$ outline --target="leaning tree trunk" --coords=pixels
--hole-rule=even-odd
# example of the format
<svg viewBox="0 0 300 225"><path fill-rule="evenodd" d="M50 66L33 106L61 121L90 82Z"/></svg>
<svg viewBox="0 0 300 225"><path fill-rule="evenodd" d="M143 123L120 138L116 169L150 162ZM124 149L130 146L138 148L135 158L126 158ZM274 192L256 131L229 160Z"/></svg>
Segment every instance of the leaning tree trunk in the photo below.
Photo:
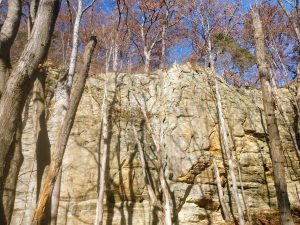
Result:
<svg viewBox="0 0 300 225"><path fill-rule="evenodd" d="M51 145L53 145L57 138L57 132L64 117L66 113L66 108L68 107L71 88L72 90L73 79L75 72L77 59L79 36L79 32L80 24L83 12L83 0L77 0L77 9L76 16L74 24L72 38L72 47L67 78L67 80L59 84L56 93L56 100L54 110L56 112L51 120L54 121L54 128L52 132L53 136L51 138ZM57 216L59 205L60 190L61 184L62 170L59 171L59 176L57 177L52 196L51 203L51 225L55 225L56 223Z"/></svg>
<svg viewBox="0 0 300 225"><path fill-rule="evenodd" d="M43 189L40 195L35 214L34 220L32 224L39 225L43 219L45 210L47 203L50 199L56 180L60 170L67 143L74 121L76 114L77 109L83 92L89 69L93 52L96 45L96 37L92 37L85 49L83 60L83 64L82 69L79 73L75 75L74 84L71 91L70 101L68 107L65 117L60 129L59 133L58 138L54 147L50 165L48 172Z"/></svg>
<svg viewBox="0 0 300 225"><path fill-rule="evenodd" d="M232 191L233 197L236 203L239 219L239 221L240 225L244 225L245 223L243 211L240 200L238 192L236 177L232 156L229 146L225 121L223 112L221 95L219 89L219 85L217 80L216 73L214 65L215 61L213 58L212 53L212 48L210 39L209 37L208 45L209 55L210 65L213 72L215 87L215 92L217 104L218 117L220 130L221 140L223 144L224 150L228 163L229 170L232 182Z"/></svg>
<svg viewBox="0 0 300 225"><path fill-rule="evenodd" d="M262 25L260 18L259 13L257 9L252 9L252 17L254 30L254 34L256 50L256 58L258 66L259 71L259 75L262 87L263 103L264 107L267 126L268 137L270 142L271 150L270 148L272 162L273 166L273 172L277 198L278 206L280 214L280 220L282 225L293 225L294 223L291 215L290 204L288 197L287 186L285 176L284 160L283 151L278 129L277 122L275 115L275 103L272 94L272 90L270 84L270 66L268 63L265 48L265 38Z"/></svg>
<svg viewBox="0 0 300 225"><path fill-rule="evenodd" d="M36 78L35 71L38 66L46 56L49 48L52 35L60 4L60 0L42 0L38 12L31 36L16 66L13 70L11 74L0 102L0 144L1 142L0 151L0 183L3 184L3 171L5 164L5 160L19 124L19 119L22 113L23 108L33 82Z"/></svg>

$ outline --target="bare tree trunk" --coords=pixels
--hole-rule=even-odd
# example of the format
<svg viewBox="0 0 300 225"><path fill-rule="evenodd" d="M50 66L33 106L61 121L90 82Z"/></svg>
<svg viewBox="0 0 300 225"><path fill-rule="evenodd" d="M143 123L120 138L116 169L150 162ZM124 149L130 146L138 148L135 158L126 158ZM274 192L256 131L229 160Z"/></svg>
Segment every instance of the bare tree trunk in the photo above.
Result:
<svg viewBox="0 0 300 225"><path fill-rule="evenodd" d="M8 3L8 10L6 19L3 24L0 31L0 98L3 93L5 88L5 86L9 76L9 69L11 69L10 54L10 50L13 43L16 37L19 28L21 17L21 0L9 0Z"/></svg>
<svg viewBox="0 0 300 225"><path fill-rule="evenodd" d="M145 109L141 104L135 94L134 96L135 98L140 107L141 110L146 124L147 129L150 135L155 146L156 151L158 160L158 170L159 179L161 187L163 193L164 203L165 225L172 225L172 217L171 212L172 214L171 200L167 182L164 172L163 162L162 159L161 144L155 136L154 132L152 128L151 124L147 115L146 107L145 105Z"/></svg>
<svg viewBox="0 0 300 225"><path fill-rule="evenodd" d="M108 121L107 108L108 110L107 101L107 72L105 75L105 80L104 93L102 107L101 106L102 135L100 147L102 148L102 157L100 174L98 187L99 187L98 197L97 199L96 216L95 225L101 225L103 221L103 203L105 191L105 179L106 171L108 160ZM99 153L100 155L100 150Z"/></svg>
<svg viewBox="0 0 300 225"><path fill-rule="evenodd" d="M11 218L13 211L16 192L17 181L19 173L23 160L22 148L21 141L22 131L22 127L21 122L16 133L16 136L14 142L11 146L10 152L8 153L7 157L7 162L10 162L5 165L4 177L5 175L4 186L3 195L2 199L3 203L3 212L1 208L1 216L0 218L1 224L6 225L10 224Z"/></svg>
<svg viewBox="0 0 300 225"><path fill-rule="evenodd" d="M7 159L7 155L8 153L14 138L19 124L23 108L33 82L36 77L35 71L44 58L46 57L50 43L56 18L59 10L59 0L43 0L40 5L36 20L30 39L25 47L23 52L16 66L13 70L7 83L6 88L0 102L0 144L1 142L0 151L0 183L3 188L3 172L5 165L10 163ZM44 25L48 23L48 27Z"/></svg>
<svg viewBox="0 0 300 225"><path fill-rule="evenodd" d="M222 186L220 176L219 171L215 158L213 158L213 160L214 172L217 186L219 197L220 202L224 216L224 218L226 222L230 221L230 214L229 207L226 203L225 200Z"/></svg>
<svg viewBox="0 0 300 225"><path fill-rule="evenodd" d="M292 139L292 142L296 152L299 162L300 162L300 151L297 142L297 140L295 132L292 126L291 125L290 121L283 104L282 103L279 96L276 82L274 78L271 73L272 78L271 76L272 87L271 85L273 95L277 106L283 117L284 122L287 128Z"/></svg>
<svg viewBox="0 0 300 225"><path fill-rule="evenodd" d="M79 35L79 29L82 16L83 12L82 6L83 6L82 0L77 0L77 11L75 20L74 24L73 33L73 39L71 55L70 60L68 75L67 80L67 91L70 92L72 86L74 73L75 73L76 63L78 49Z"/></svg>
<svg viewBox="0 0 300 225"><path fill-rule="evenodd" d="M239 217L239 221L240 225L244 225L245 223L243 211L239 197L238 192L236 177L234 169L234 166L231 152L229 148L227 133L225 122L222 105L222 101L221 96L219 91L219 87L216 75L214 64L215 60L213 59L212 52L212 48L211 43L209 38L208 44L209 54L210 65L214 74L215 92L217 104L218 115L220 131L221 139L224 148L224 152L227 158L229 170L232 182L232 191L233 197L236 203L238 213Z"/></svg>
<svg viewBox="0 0 300 225"><path fill-rule="evenodd" d="M77 58L78 50L79 36L79 32L80 24L83 12L83 0L77 0L77 9L76 16L73 29L72 40L72 46L70 59L68 72L67 76L67 80L60 83L57 92L60 92L55 96L57 97L54 110L60 114L54 114L55 126L54 130L58 131L66 112L66 107L67 109L69 103L70 93L72 87L73 79L75 73ZM62 170L60 170L55 182L53 193L51 197L51 225L56 225L56 217L58 212L59 204L60 189L61 177ZM53 146L57 138L57 132L54 133L55 138L52 136L52 144Z"/></svg>
<svg viewBox="0 0 300 225"><path fill-rule="evenodd" d="M59 132L58 138L54 147L50 165L45 183L38 202L33 223L32 224L40 225L44 215L45 208L51 196L54 187L55 181L59 173L61 166L65 150L71 129L73 125L76 114L77 109L84 89L85 83L87 78L92 56L96 43L96 37L92 37L85 49L83 59L83 63L82 70L75 76L74 83L71 94L69 105L63 122Z"/></svg>
<svg viewBox="0 0 300 225"><path fill-rule="evenodd" d="M146 188L147 188L148 194L149 197L153 208L156 209L157 209L157 215L159 219L161 224L165 224L165 215L163 211L164 210L162 205L160 201L157 198L154 190L150 182L150 180L147 173L145 158L144 153L141 142L138 137L138 135L136 129L134 125L132 125L135 141L136 141L138 149L140 156L142 167L143 175Z"/></svg>
<svg viewBox="0 0 300 225"><path fill-rule="evenodd" d="M266 56L265 47L265 39L263 29L258 10L253 8L252 13L252 17L254 30L254 34L256 49L256 56L262 88L263 101L267 126L268 135L271 147L270 149L273 168L274 179L276 191L278 206L280 214L280 220L282 225L293 225L294 223L291 215L290 204L288 197L287 186L285 176L284 160L283 151L278 129L277 122L275 115L275 104L274 100L272 96L272 90L270 84L270 67L267 60Z"/></svg>

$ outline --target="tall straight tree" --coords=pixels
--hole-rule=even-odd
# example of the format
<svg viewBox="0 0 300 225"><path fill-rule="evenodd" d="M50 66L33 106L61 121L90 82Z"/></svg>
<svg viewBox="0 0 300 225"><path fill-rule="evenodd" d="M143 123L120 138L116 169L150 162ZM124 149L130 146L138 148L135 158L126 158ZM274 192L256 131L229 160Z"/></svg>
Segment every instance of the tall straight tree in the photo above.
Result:
<svg viewBox="0 0 300 225"><path fill-rule="evenodd" d="M275 115L275 103L274 99L272 95L272 91L270 83L271 77L270 70L270 66L268 62L265 47L265 38L263 28L258 9L257 8L253 8L251 13L254 31L254 35L256 51L256 58L259 71L259 77L261 82L262 88L263 102L267 126L268 137L270 142L271 149L270 150L273 167L273 172L277 199L280 216L280 220L282 225L292 225L294 224L291 213L290 207L290 203L288 197L287 186L285 177L284 158L282 144L280 139L278 127L277 122Z"/></svg>

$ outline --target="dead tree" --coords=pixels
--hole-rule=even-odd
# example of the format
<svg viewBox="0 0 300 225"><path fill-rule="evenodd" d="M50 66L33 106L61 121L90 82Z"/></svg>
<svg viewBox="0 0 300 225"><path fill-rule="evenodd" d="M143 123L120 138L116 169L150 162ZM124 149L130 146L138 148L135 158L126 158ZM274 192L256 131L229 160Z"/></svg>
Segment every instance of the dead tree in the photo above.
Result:
<svg viewBox="0 0 300 225"><path fill-rule="evenodd" d="M259 75L262 87L263 102L267 126L268 138L270 142L270 150L273 168L274 181L275 185L281 224L288 225L292 225L294 224L291 213L290 207L290 203L288 197L287 186L285 176L284 160L282 144L280 139L275 112L275 102L272 93L270 82L271 77L270 72L270 66L267 60L266 52L265 47L265 38L263 30L262 24L259 13L257 8L253 8L251 13L254 31L254 35L256 50L256 57L259 73Z"/></svg>
<svg viewBox="0 0 300 225"><path fill-rule="evenodd" d="M74 83L71 92L70 100L67 111L60 129L59 132L58 138L55 145L53 147L53 154L51 158L51 161L47 175L42 191L39 198L37 206L35 212L34 220L32 224L39 225L41 224L44 216L45 208L47 204L50 199L57 177L61 168L63 158L68 140L74 121L79 103L84 90L85 83L87 78L92 56L97 42L95 37L93 36L87 45L84 52L82 69L79 73L75 75Z"/></svg>

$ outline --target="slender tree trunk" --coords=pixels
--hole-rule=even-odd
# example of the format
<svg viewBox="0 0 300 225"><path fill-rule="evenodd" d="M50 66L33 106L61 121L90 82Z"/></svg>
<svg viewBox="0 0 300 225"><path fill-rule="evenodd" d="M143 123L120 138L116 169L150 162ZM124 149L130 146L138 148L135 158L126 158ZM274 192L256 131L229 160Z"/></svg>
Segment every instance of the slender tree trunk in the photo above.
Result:
<svg viewBox="0 0 300 225"><path fill-rule="evenodd" d="M82 70L77 75L74 80L74 85L73 85L69 104L64 120L61 126L57 140L53 150L53 154L48 172L43 189L40 196L35 213L34 222L31 224L40 225L44 215L45 208L51 196L54 186L56 180L60 170L65 150L67 143L74 121L76 114L77 109L84 89L85 83L87 78L92 56L96 43L97 42L95 37L92 37L85 49L83 59L83 63Z"/></svg>
<svg viewBox="0 0 300 225"><path fill-rule="evenodd" d="M133 131L135 140L137 144L138 149L140 156L142 166L142 170L144 179L145 185L147 189L149 198L150 198L151 204L153 208L157 209L157 215L160 221L160 223L164 225L165 223L165 215L163 211L164 210L162 205L160 201L157 198L154 190L150 182L147 171L146 166L145 158L144 153L141 142L138 137L138 135L135 127L133 124Z"/></svg>
<svg viewBox="0 0 300 225"><path fill-rule="evenodd" d="M171 212L172 214L171 200L168 186L166 178L164 172L164 170L162 158L161 143L160 144L157 138L156 138L150 122L145 108L143 108L137 97L134 94L134 96L136 100L139 105L143 115L146 125L148 131L151 136L153 142L155 146L156 151L158 160L158 170L159 179L163 195L164 203L163 201L164 207L165 221L165 225L172 225L172 217Z"/></svg>
<svg viewBox="0 0 300 225"><path fill-rule="evenodd" d="M224 218L226 222L230 221L230 214L229 207L226 203L225 200L220 176L219 171L215 158L213 158L213 160L214 172L217 186L219 198L222 209L224 216Z"/></svg>
<svg viewBox="0 0 300 225"><path fill-rule="evenodd" d="M3 169L5 164L5 160L18 126L20 117L26 100L33 82L36 78L35 71L38 66L43 60L47 54L49 47L55 23L59 9L59 0L42 0L39 9L35 24L33 28L32 35L25 48L16 67L13 70L7 83L6 88L0 102L0 144L1 142L0 151L0 181L3 182ZM48 27L43 25L48 24Z"/></svg>
<svg viewBox="0 0 300 225"><path fill-rule="evenodd" d="M237 183L236 178L232 156L231 152L229 148L227 133L225 122L222 105L222 101L221 96L219 90L219 85L217 80L216 73L214 65L215 61L213 58L212 53L212 48L211 43L209 38L208 44L209 54L210 65L212 70L214 74L215 92L217 104L218 115L220 131L221 139L224 148L224 152L227 158L229 170L232 182L232 191L233 197L236 203L238 213L239 217L239 221L240 225L244 225L245 223L243 211L238 193Z"/></svg>
<svg viewBox="0 0 300 225"><path fill-rule="evenodd" d="M77 0L78 3L77 8L76 18L75 19L73 31L73 39L71 55L70 60L68 75L67 80L67 91L70 92L72 86L74 73L75 73L76 63L77 55L78 51L79 33L80 24L82 16L83 10L82 8L83 6L82 0Z"/></svg>
<svg viewBox="0 0 300 225"><path fill-rule="evenodd" d="M275 101L276 104L283 117L284 122L287 128L292 139L292 142L296 152L299 162L300 162L300 151L297 142L297 140L295 132L292 126L291 125L290 121L283 104L282 103L279 96L276 82L274 78L271 73L272 91Z"/></svg>
<svg viewBox="0 0 300 225"><path fill-rule="evenodd" d="M270 84L270 67L267 60L266 56L265 47L265 39L263 29L258 10L253 8L252 13L252 17L254 30L254 34L256 49L256 56L262 88L263 101L264 107L267 126L268 135L270 143L271 149L270 149L273 168L274 179L276 191L278 206L280 214L280 220L282 225L293 225L294 223L292 219L290 207L290 203L288 197L287 186L285 176L284 160L283 151L278 129L277 122L275 115L275 104L274 99L272 96L272 90Z"/></svg>
<svg viewBox="0 0 300 225"><path fill-rule="evenodd" d="M102 157L100 174L98 187L99 187L98 197L97 199L96 216L95 225L102 225L103 219L103 213L104 205L103 205L105 190L105 179L106 171L108 160L108 118L107 111L108 107L107 102L107 72L105 75L105 80L104 93L102 106L101 108L102 134L100 147L102 148ZM100 150L99 153L100 155Z"/></svg>
<svg viewBox="0 0 300 225"><path fill-rule="evenodd" d="M54 114L54 118L53 118L55 126L54 130L58 131L64 117L66 113L66 109L69 103L70 93L72 87L73 79L75 72L77 59L79 38L79 32L80 24L83 12L83 0L77 0L77 9L76 16L73 29L72 40L72 46L70 59L68 72L67 76L67 80L60 83L57 90L55 107L54 111L58 112L60 114ZM60 170L55 182L53 193L51 197L51 225L55 225L59 206L60 188L61 184L62 170ZM52 141L51 145L53 145L57 138L57 132L54 133L55 138L51 137Z"/></svg>

